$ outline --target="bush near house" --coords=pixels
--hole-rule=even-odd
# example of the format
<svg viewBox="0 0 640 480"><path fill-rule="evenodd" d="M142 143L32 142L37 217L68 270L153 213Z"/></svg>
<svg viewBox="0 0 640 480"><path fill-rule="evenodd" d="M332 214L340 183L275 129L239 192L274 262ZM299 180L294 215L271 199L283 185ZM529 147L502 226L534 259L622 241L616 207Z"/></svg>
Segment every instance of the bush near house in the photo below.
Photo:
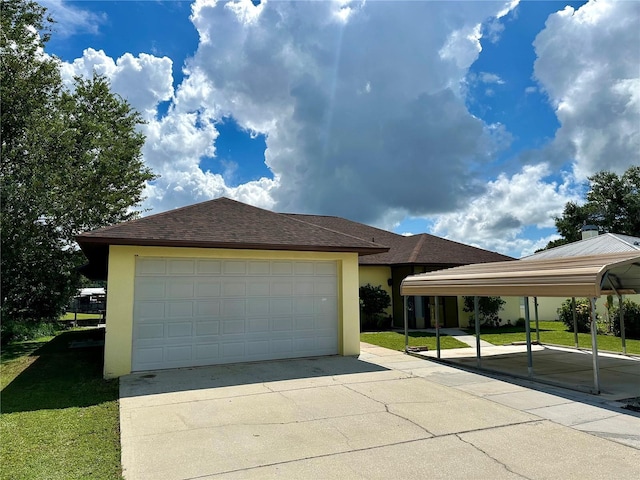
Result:
<svg viewBox="0 0 640 480"><path fill-rule="evenodd" d="M589 333L591 326L591 308L589 299L585 298L575 299L576 305L576 320L578 332L583 333ZM558 317L565 325L568 331L573 331L574 327L573 318L572 303L572 299L567 299L562 303L561 307L557 309Z"/></svg>
<svg viewBox="0 0 640 480"><path fill-rule="evenodd" d="M391 300L389 294L383 289L381 285L375 286L368 284L359 288L361 316L360 322L361 324L361 331L370 330L382 330L389 329L391 325L391 318L384 315L384 310L391 305Z"/></svg>
<svg viewBox="0 0 640 480"><path fill-rule="evenodd" d="M640 339L640 304L636 303L629 299L623 301L624 314L625 334L625 338ZM615 305L612 309L611 314L613 318L613 331L616 336L621 336L619 306Z"/></svg>
<svg viewBox="0 0 640 480"><path fill-rule="evenodd" d="M499 327L501 322L499 315L499 311L503 309L503 306L506 302L500 297L494 296L496 297L479 297L479 314L481 327ZM463 296L464 302L463 312L471 312L469 319L469 328L474 328L475 324L475 317L474 296Z"/></svg>

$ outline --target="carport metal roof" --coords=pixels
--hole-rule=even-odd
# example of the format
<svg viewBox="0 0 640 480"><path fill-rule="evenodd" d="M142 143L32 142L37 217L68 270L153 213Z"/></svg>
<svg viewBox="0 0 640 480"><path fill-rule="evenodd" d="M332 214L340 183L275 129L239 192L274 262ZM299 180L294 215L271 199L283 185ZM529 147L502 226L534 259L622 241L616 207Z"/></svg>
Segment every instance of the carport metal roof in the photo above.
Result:
<svg viewBox="0 0 640 480"><path fill-rule="evenodd" d="M569 297L587 297L591 299L591 333L595 394L600 392L599 385L597 335L595 317L595 299L601 295L616 294L620 300L622 294L640 293L640 251L608 254L547 259L533 259L468 265L406 277L401 284L401 295L405 296L405 352L408 348L407 297L414 296L436 296L436 328L438 355L440 359L439 319L438 296L455 296L459 295L476 296L474 316L479 317L477 296ZM525 320L529 377L533 372L529 318L529 303L525 301ZM480 332L479 322L475 322L476 330L476 345L478 368L481 364ZM624 352L624 320L621 316L622 343ZM577 335L574 317L574 329Z"/></svg>
<svg viewBox="0 0 640 480"><path fill-rule="evenodd" d="M534 259L476 264L458 267L406 277L401 284L401 295L443 296L450 295L503 296L558 297L599 297L604 294L615 293L631 294L640 292L640 251L600 255L544 259Z"/></svg>

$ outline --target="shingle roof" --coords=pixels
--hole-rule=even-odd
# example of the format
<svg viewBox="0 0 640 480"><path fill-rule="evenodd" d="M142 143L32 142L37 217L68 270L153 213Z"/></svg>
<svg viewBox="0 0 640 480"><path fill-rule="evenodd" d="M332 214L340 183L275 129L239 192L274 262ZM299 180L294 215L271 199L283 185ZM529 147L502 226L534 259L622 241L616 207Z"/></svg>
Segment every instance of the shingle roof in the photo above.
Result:
<svg viewBox="0 0 640 480"><path fill-rule="evenodd" d="M435 265L450 266L512 260L513 258L497 253L445 239L425 233L411 236L404 236L339 217L296 214L286 214L287 216L362 238L390 246L389 252L370 255L359 259L360 265Z"/></svg>
<svg viewBox="0 0 640 480"><path fill-rule="evenodd" d="M358 252L363 255L388 251L385 245L312 224L299 219L255 207L223 197L189 206L145 217L81 234L76 239L83 249L95 244L227 248L282 250Z"/></svg>
<svg viewBox="0 0 640 480"><path fill-rule="evenodd" d="M522 258L521 260L547 259L591 255L600 255L614 253L640 251L640 238L631 236L611 233L607 233L596 236L574 242L546 250L541 251L527 257Z"/></svg>

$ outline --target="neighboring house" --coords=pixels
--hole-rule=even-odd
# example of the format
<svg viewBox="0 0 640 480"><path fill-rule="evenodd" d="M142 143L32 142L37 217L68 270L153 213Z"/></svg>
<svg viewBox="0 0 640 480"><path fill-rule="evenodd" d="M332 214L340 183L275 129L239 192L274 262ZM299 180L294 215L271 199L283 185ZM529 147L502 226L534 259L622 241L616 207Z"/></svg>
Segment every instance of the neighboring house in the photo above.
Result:
<svg viewBox="0 0 640 480"><path fill-rule="evenodd" d="M104 376L115 377L135 371L214 364L336 354L356 356L359 352L359 286L367 283L381 285L392 294L395 325L401 325L403 317L399 283L409 274L466 264L510 259L502 255L424 234L407 237L335 217L275 213L225 198L220 198L81 234L76 239L90 262L83 269L84 274L94 280L108 280ZM412 313L412 326L425 326L433 302L417 296ZM446 325L458 326L459 303L454 296L441 302Z"/></svg>
<svg viewBox="0 0 640 480"><path fill-rule="evenodd" d="M359 260L359 269L360 285L382 286L390 295L392 304L387 313L393 317L393 326L399 328L404 326L403 302L400 292L400 282L409 275L469 264L513 260L511 257L427 234L404 236L339 217L295 214L287 214L288 216L353 236L388 246L390 251L373 255L361 256ZM409 328L428 328L435 317L435 297L409 297ZM456 327L460 326L462 303L457 297L443 297L440 303L440 317L445 327ZM467 324L465 313L462 324Z"/></svg>
<svg viewBox="0 0 640 480"><path fill-rule="evenodd" d="M521 258L519 261L560 258L640 251L640 237L611 233L598 234L597 227L586 225L583 230L581 240L546 250L541 251L529 256ZM557 310L566 299L546 297L538 299L538 315L541 320L558 320ZM505 308L515 312L515 302L519 302L521 306L521 316L525 315L522 299L506 298L507 302ZM597 302L597 310L600 315L605 315L606 309L605 304L606 298ZM640 302L640 295L632 295L628 297L636 302ZM534 310L533 299L531 299L532 319ZM618 304L615 298L613 303Z"/></svg>

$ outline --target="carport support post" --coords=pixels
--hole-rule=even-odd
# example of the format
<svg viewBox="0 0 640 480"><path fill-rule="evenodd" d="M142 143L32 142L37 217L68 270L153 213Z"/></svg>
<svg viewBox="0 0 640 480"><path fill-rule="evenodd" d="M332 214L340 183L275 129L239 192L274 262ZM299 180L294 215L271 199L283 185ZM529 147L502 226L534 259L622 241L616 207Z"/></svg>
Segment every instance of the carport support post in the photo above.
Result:
<svg viewBox="0 0 640 480"><path fill-rule="evenodd" d="M530 320L529 301L529 297L524 297L525 319L526 342L527 346L528 375L529 377L533 376L532 351L531 346L531 337Z"/></svg>
<svg viewBox="0 0 640 480"><path fill-rule="evenodd" d="M408 300L408 296L404 296L403 298L404 304L404 323L405 343L405 354L408 350Z"/></svg>
<svg viewBox="0 0 640 480"><path fill-rule="evenodd" d="M618 294L619 312L621 342L622 344L622 350L623 354L627 355L626 348L625 325L624 322L624 308L623 299L622 295Z"/></svg>
<svg viewBox="0 0 640 480"><path fill-rule="evenodd" d="M540 338L539 323L538 306L537 297L534 297L534 310L535 314L536 334L536 339L538 344L540 344Z"/></svg>
<svg viewBox="0 0 640 480"><path fill-rule="evenodd" d="M575 297L572 297L571 303L573 322L574 332L574 336L575 348L577 349L579 348L578 333L577 318Z"/></svg>
<svg viewBox="0 0 640 480"><path fill-rule="evenodd" d="M481 366L481 356L480 335L480 327L479 304L479 297L474 295L474 313L476 340L477 367L480 368Z"/></svg>
<svg viewBox="0 0 640 480"><path fill-rule="evenodd" d="M591 310L591 326L592 348L593 371L594 377L594 394L600 394L599 379L598 349L597 342L597 331L596 308L596 298L590 298Z"/></svg>
<svg viewBox="0 0 640 480"><path fill-rule="evenodd" d="M440 337L439 324L440 320L439 309L439 297L435 295L435 319L436 337L437 357L439 360L441 356Z"/></svg>

